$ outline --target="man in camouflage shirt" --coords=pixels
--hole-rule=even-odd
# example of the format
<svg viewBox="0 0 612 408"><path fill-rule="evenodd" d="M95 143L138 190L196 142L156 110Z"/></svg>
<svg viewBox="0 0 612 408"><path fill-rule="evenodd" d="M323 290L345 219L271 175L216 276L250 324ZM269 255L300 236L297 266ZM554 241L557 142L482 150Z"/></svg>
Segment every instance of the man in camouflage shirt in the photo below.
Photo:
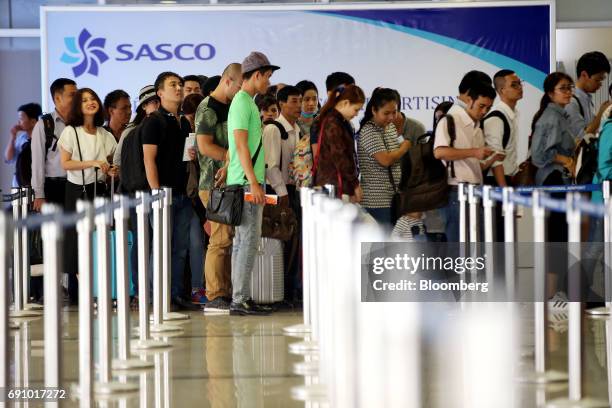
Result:
<svg viewBox="0 0 612 408"><path fill-rule="evenodd" d="M202 101L198 107L195 118L199 161L201 170L200 174L199 195L205 207L207 206L211 189L225 180L228 143L228 132L227 121L230 102L234 96L240 89L242 82L241 65L237 63L232 63L225 68L219 85L211 94ZM231 301L231 263L233 232L233 228L227 225L210 222L210 240L206 256L205 267L206 291L208 302L205 307L205 312L229 313L229 305Z"/></svg>

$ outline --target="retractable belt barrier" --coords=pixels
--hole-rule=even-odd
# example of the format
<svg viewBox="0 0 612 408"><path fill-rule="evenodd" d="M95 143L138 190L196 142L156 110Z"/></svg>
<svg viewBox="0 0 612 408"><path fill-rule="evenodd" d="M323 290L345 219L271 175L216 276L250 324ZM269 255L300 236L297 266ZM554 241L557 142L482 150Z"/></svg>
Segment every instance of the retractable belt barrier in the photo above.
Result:
<svg viewBox="0 0 612 408"><path fill-rule="evenodd" d="M304 324L285 328L286 333L293 336L300 334L303 340L289 345L291 353L304 355L305 361L294 365L294 373L305 376L305 386L292 388L294 398L307 401L307 406L316 407L320 404L332 406L421 406L421 380L418 323L418 303L362 303L363 284L358 271L362 268L364 245L381 245L389 238L378 225L366 222L359 207L336 199L334 194L321 189L302 188L300 192L303 215ZM580 243L580 224L583 216L605 219L605 243L611 242L610 220L612 208L609 204L610 182L581 186L562 186L503 188L460 184L458 190L460 212L459 221L460 240L468 250L483 243L492 243L495 239L495 205L503 207L505 237L505 274L509 292L513 290L516 270L517 214L518 207L531 208L533 213L533 242L546 243L547 213L566 213L570 243ZM569 302L568 373L552 371L546 361L547 301L534 301L535 325L534 372L517 376L516 381L544 384L555 382L569 382L568 399L548 402L551 407L585 403L589 406L609 406L609 402L584 398L583 386L581 302ZM546 298L546 274L547 260L543 245L536 245L534 271L536 300ZM594 203L582 197L579 193L603 190L605 204ZM572 246L568 254L575 261L580 260L581 252ZM605 245L605 263L610 266L610 247ZM608 343L612 344L612 324L607 322ZM565 199L551 198L549 193L568 193ZM606 302L607 307L599 310L598 314L609 315L611 304ZM610 296L610 278L606 272L606 294ZM403 356L398 361L391 356ZM393 405L401 400L403 405Z"/></svg>
<svg viewBox="0 0 612 408"><path fill-rule="evenodd" d="M76 227L78 242L79 305L79 383L74 385L73 392L80 400L80 407L92 407L94 400L138 391L139 384L127 381L126 371L153 369L153 364L142 358L132 358L132 351L167 351L171 344L167 341L151 339L151 332L180 332L181 327L166 325L162 321L180 318L169 312L170 284L171 207L172 203L171 189L138 192L134 198L117 195L112 202L105 198L96 198L93 203L78 200L76 212L66 213L53 204L44 204L40 214L30 213L33 196L30 188L17 188L10 194L1 195L3 202L12 204L12 214L0 210L0 365L0 387L10 387L11 359L8 355L10 332L28 319L44 315L44 387L63 388L62 358L63 354L61 341L62 329L60 272L63 268L63 229ZM129 314L128 221L130 208L136 208L137 224L139 323L137 341L131 341ZM29 248L29 231L41 229L43 246L44 307L28 303L31 271ZM118 351L117 359L113 360L111 328L111 226L114 218L114 251L116 255L117 291ZM97 287L98 341L97 380L94 372L93 281L93 251L97 251ZM152 207L153 215L153 325L149 322L149 240L148 215ZM13 301L11 307L10 298L9 275L13 281ZM19 384L20 379L16 378L13 384ZM95 233L97 244L93 247Z"/></svg>

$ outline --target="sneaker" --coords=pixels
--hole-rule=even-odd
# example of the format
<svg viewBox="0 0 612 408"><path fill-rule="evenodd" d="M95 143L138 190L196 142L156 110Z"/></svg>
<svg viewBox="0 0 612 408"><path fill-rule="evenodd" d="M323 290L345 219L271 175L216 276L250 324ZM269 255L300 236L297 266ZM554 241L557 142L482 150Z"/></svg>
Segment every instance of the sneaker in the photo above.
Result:
<svg viewBox="0 0 612 408"><path fill-rule="evenodd" d="M567 295L563 292L557 292L552 298L548 300L548 308L551 313L568 312L568 300Z"/></svg>
<svg viewBox="0 0 612 408"><path fill-rule="evenodd" d="M250 299L240 303L232 302L229 309L230 315L268 315L272 311L267 308L264 308L256 304Z"/></svg>
<svg viewBox="0 0 612 408"><path fill-rule="evenodd" d="M200 308L189 301L180 297L175 297L171 299L172 304L179 310L190 311L195 311L200 309Z"/></svg>
<svg viewBox="0 0 612 408"><path fill-rule="evenodd" d="M210 301L204 305L204 313L228 314L230 311L230 304L227 300L222 297L218 297Z"/></svg>
<svg viewBox="0 0 612 408"><path fill-rule="evenodd" d="M192 303L201 305L205 304L209 301L208 300L206 296L206 292L204 288L193 288L191 294L191 299Z"/></svg>

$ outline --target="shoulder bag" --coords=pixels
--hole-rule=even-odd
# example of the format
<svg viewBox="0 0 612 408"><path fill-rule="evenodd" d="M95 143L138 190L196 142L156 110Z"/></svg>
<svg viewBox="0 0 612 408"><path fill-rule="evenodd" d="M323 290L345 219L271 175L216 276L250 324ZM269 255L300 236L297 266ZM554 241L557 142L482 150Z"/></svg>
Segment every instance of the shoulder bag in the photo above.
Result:
<svg viewBox="0 0 612 408"><path fill-rule="evenodd" d="M208 220L218 223L227 225L236 226L240 225L242 216L242 211L244 199L244 185L231 185L218 188L213 188L210 193L208 204L206 210ZM254 167L262 147L262 141L261 139L259 145L252 159L252 166Z"/></svg>

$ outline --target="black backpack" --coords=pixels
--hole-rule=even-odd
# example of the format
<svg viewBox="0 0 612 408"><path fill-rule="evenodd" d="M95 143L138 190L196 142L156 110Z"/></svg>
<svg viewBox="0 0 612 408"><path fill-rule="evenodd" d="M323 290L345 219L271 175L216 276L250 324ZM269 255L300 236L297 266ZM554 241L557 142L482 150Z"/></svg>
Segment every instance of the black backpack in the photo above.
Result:
<svg viewBox="0 0 612 408"><path fill-rule="evenodd" d="M43 124L45 136L45 160L49 149L56 152L58 139L54 132L55 129L53 116L49 113L42 115L40 119L43 121Z"/></svg>
<svg viewBox="0 0 612 408"><path fill-rule="evenodd" d="M576 184L591 184L594 176L598 169L598 161L599 139L592 139L589 143L584 140L581 140L578 145L578 150L579 152L577 156L581 156L582 159L580 168L576 176Z"/></svg>
<svg viewBox="0 0 612 408"><path fill-rule="evenodd" d="M402 175L399 187L401 197L400 204L400 213L428 211L446 206L448 202L447 166L434 156L434 135L431 131L417 138L416 142L402 158L401 163ZM451 134L451 148L454 142L454 138Z"/></svg>
<svg viewBox="0 0 612 408"><path fill-rule="evenodd" d="M143 143L143 131L145 123L150 120L152 116L158 114L155 112L149 116L144 118L142 122L131 129L124 139L121 151L120 172L120 191L124 193L134 193L137 191L148 191L150 188L147 178L144 164ZM161 120L160 123L165 124L165 120Z"/></svg>
<svg viewBox="0 0 612 408"><path fill-rule="evenodd" d="M484 124L486 120L493 117L498 118L502 121L503 125L503 129L502 146L504 150L505 150L509 142L511 131L510 125L505 115L501 111L496 110L492 111L481 120L480 126L484 133Z"/></svg>
<svg viewBox="0 0 612 408"><path fill-rule="evenodd" d="M32 160L31 141L29 140L23 144L22 149L16 160L16 169L15 174L17 182L20 187L25 187L31 185L32 170Z"/></svg>

